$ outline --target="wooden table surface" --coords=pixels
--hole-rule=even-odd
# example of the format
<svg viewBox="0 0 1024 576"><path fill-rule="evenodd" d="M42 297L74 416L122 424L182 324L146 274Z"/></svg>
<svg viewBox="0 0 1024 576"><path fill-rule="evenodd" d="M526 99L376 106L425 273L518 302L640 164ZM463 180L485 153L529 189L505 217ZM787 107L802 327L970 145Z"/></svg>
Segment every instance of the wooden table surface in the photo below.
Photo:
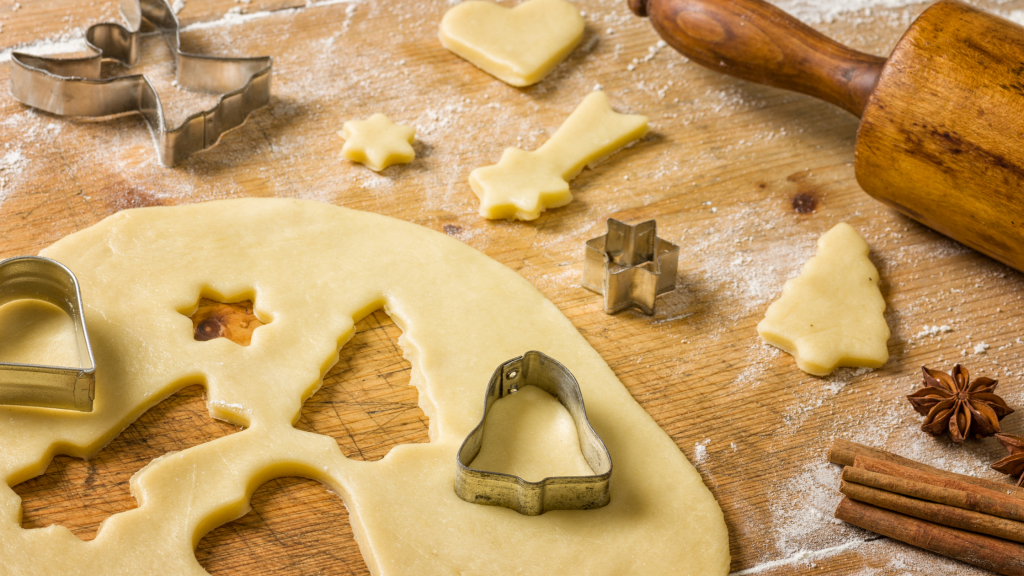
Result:
<svg viewBox="0 0 1024 576"><path fill-rule="evenodd" d="M308 198L392 216L448 233L507 265L533 283L565 313L699 470L723 508L731 536L732 570L749 574L983 574L834 521L839 471L826 463L826 450L834 437L860 441L947 469L999 479L988 467L1003 451L993 438L960 446L924 435L905 395L916 389L921 364L947 369L956 361L1001 380L1000 392L1011 405L1024 408L1021 275L887 209L859 190L852 167L857 118L804 96L738 81L701 69L659 43L647 22L631 15L624 0L577 0L588 24L583 44L543 82L526 90L507 87L440 47L436 27L449 1L186 0L180 12L186 49L208 53L275 56L273 102L219 144L171 170L158 164L149 132L138 115L99 122L64 119L33 111L0 94L0 258L32 253L121 209L247 196ZM811 377L797 370L791 357L764 345L754 330L766 307L810 255L818 235L844 220L858 229L870 244L888 307L890 361L878 371L844 369L827 378ZM135 507L127 479L153 458L235 431L207 415L201 388L193 386L156 405L90 462L58 456L44 475L15 487L24 500L24 528L61 524L90 540L104 517ZM537 148L596 84L602 86L617 109L649 115L652 133L571 183L577 200L530 223L483 221L466 178L474 167L495 163L505 147ZM251 514L212 531L199 544L196 557L212 574L367 574L340 498L311 480L287 478L270 482L255 492ZM428 442L427 425L396 341L400 331L382 311L364 319L319 393L306 403L301 428L335 436L348 457L375 461L400 442ZM678 290L660 299L657 315L603 314L600 298L579 287L584 241L602 233L607 216L635 223L656 217L661 236L682 246ZM785 0L806 22L856 48L884 56L922 6L891 0ZM0 0L0 51L27 44L61 51L93 22L117 17L115 0ZM417 160L377 174L341 159L340 124L377 112L418 128ZM152 77L174 121L215 100L176 89L170 52L158 38L148 38L140 69ZM1024 21L1024 0L984 0L977 4ZM1004 431L1024 435L1024 412L1004 419ZM10 51L0 54L0 84L8 84ZM927 326L945 326L952 330L929 335Z"/></svg>

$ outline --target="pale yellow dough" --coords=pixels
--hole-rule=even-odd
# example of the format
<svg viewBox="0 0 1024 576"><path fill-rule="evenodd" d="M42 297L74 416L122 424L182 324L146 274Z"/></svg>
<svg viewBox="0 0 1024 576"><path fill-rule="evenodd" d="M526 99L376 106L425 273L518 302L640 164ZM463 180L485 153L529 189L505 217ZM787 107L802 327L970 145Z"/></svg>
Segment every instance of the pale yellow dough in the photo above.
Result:
<svg viewBox="0 0 1024 576"><path fill-rule="evenodd" d="M887 342L890 332L884 317L886 305L878 287L879 279L878 271L868 258L869 246L851 226L842 222L818 239L818 253L805 264L799 277L786 281L781 297L768 308L764 318L756 327L764 341L793 355L799 368L812 375L824 376L841 366L878 368L888 360Z"/></svg>
<svg viewBox="0 0 1024 576"><path fill-rule="evenodd" d="M489 219L507 219L534 220L545 210L566 205L573 199L568 182L581 172L584 167L592 165L647 133L648 121L645 116L620 114L613 111L606 95L599 90L588 95L559 128L555 134L537 150L528 152L515 148L506 148L498 164L475 169L471 172L469 180L471 187L480 200L479 215Z"/></svg>
<svg viewBox="0 0 1024 576"><path fill-rule="evenodd" d="M584 22L577 8L564 0L530 0L510 9L490 2L474 0L462 3L450 9L442 19L439 35L444 47L495 77L513 86L522 87L539 82L578 45L583 36Z"/></svg>
<svg viewBox="0 0 1024 576"><path fill-rule="evenodd" d="M62 367L79 367L80 357L77 351L77 341L74 322L63 310L46 302L35 300L17 300L0 306L0 362L43 365Z"/></svg>
<svg viewBox="0 0 1024 576"><path fill-rule="evenodd" d="M192 551L205 532L246 513L251 492L271 478L295 474L320 481L344 499L363 555L373 575L470 575L703 576L728 574L728 534L718 505L671 438L638 405L600 357L553 304L514 272L448 236L397 220L318 203L277 199L249 199L123 211L44 250L44 254L68 265L80 279L97 366L95 411L86 413L0 406L0 570L5 576L76 575L89 576L204 575ZM614 462L610 505L593 511L557 511L534 517L462 501L454 492L457 448L481 418L486 387L494 367L529 350L539 350L563 362L578 378L591 422L608 447ZM247 429L153 461L132 478L131 489L140 507L105 520L94 540L84 543L62 526L22 530L18 497L9 487L43 472L54 453L91 457L146 410L181 388L196 383L205 384L211 415ZM345 459L334 438L296 430L292 424L362 317L383 305L403 330L401 345L410 363L421 406L430 419L430 443L397 446L377 463ZM496 405L493 434L535 443L550 432L556 450L578 450L553 399L528 388ZM230 297L254 293L256 314L268 324L257 329L248 348L224 339L194 341L191 320L179 312L193 307L203 291ZM492 465L532 474L579 469L579 460L537 458L549 444L528 451L488 441ZM544 433L538 436L511 429L536 424Z"/></svg>
<svg viewBox="0 0 1024 576"><path fill-rule="evenodd" d="M341 154L353 162L361 163L378 172L392 165L412 162L416 155L411 145L415 139L415 131L413 127L394 123L385 114L377 113L366 120L360 121L348 121L343 124L343 129L338 133L345 141Z"/></svg>

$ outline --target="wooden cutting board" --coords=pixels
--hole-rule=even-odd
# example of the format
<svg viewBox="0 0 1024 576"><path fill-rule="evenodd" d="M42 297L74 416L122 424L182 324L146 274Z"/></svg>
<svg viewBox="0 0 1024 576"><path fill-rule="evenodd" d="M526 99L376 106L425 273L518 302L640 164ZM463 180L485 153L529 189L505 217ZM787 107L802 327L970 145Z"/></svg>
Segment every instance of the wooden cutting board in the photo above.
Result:
<svg viewBox="0 0 1024 576"><path fill-rule="evenodd" d="M832 438L856 440L955 471L1000 478L986 468L1002 451L993 439L958 447L918 432L919 419L903 397L915 389L921 364L942 368L963 361L973 372L999 378L1004 399L1023 408L1022 276L888 210L858 190L851 166L857 119L818 101L716 75L661 47L646 21L631 16L624 0L578 0L588 25L583 45L546 80L528 90L509 88L446 51L437 42L437 25L449 2L407 0L343 2L187 0L180 13L187 49L225 54L275 56L274 101L214 148L171 170L158 166L147 129L137 116L98 122L68 120L34 112L0 94L0 257L30 254L121 209L245 196L310 198L396 217L448 233L519 272L559 306L696 466L722 506L730 529L734 571L763 574L909 574L983 574L830 521L838 496L838 472L824 462ZM890 362L875 372L844 371L824 380L797 371L791 358L762 345L753 328L783 284L813 252L817 236L844 220L868 239L889 308ZM648 114L652 134L572 182L576 201L531 223L484 221L466 181L471 168L496 162L507 145L533 149L547 139L581 99L599 84L618 110ZM234 432L208 416L200 386L183 389L149 411L89 463L58 455L45 474L14 488L24 499L24 528L59 524L90 540L103 518L136 506L128 491L128 478L155 457ZM340 498L311 480L284 478L257 489L251 514L206 534L195 553L212 574L367 574ZM401 331L380 311L361 322L320 392L307 401L299 427L335 437L347 457L376 461L396 444L428 441L427 424L396 340ZM660 299L656 316L603 314L599 297L579 288L584 241L602 233L606 216L635 223L656 217L661 236L681 245L679 290ZM88 24L117 15L113 0L1 0L0 51L24 43L80 36ZM872 8L843 13L838 0L814 3L784 0L813 25L855 48L884 56L921 5L890 9L891 0L863 1ZM417 161L378 174L340 159L340 123L377 112L418 127ZM152 76L176 119L214 101L175 89L168 49L153 39L145 41L142 70ZM990 0L978 4L1010 15L1024 0ZM1023 412L1003 421L1006 432L1024 434ZM0 83L7 84L11 65L0 56Z"/></svg>

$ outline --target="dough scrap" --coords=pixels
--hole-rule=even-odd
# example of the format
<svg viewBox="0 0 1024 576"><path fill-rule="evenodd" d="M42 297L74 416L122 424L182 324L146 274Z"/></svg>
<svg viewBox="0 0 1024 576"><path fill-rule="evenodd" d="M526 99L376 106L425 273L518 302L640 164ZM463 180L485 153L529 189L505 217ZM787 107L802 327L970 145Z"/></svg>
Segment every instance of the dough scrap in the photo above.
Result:
<svg viewBox="0 0 1024 576"><path fill-rule="evenodd" d="M793 355L799 368L812 375L825 376L840 366L879 368L888 360L887 342L890 332L884 317L886 305L879 289L879 273L868 257L870 247L849 224L840 223L818 239L818 253L805 264L799 277L787 281L780 298L769 306L764 319L756 326L760 336L768 343Z"/></svg>
<svg viewBox="0 0 1024 576"><path fill-rule="evenodd" d="M515 148L506 148L498 164L475 169L470 173L469 183L481 202L479 210L480 215L489 219L507 219L534 220L545 210L566 205L573 199L568 182L581 172L584 167L593 165L623 147L645 135L648 129L648 120L646 116L614 113L604 92L594 91L585 98L548 141L535 151L528 152Z"/></svg>
<svg viewBox="0 0 1024 576"><path fill-rule="evenodd" d="M0 407L0 552L4 576L76 574L82 576L205 575L192 551L204 533L247 512L251 492L271 478L296 475L320 481L343 498L369 570L378 576L519 574L524 575L726 575L729 568L728 534L720 508L675 443L632 398L602 359L552 303L516 273L447 235L393 219L314 202L279 199L242 199L183 206L142 208L120 212L45 249L44 254L68 265L80 280L98 367L94 413L74 413L26 407ZM540 350L564 363L579 380L590 420L615 460L610 505L593 511L558 511L531 518L503 508L467 504L454 493L455 453L481 417L485 390L494 367L529 350ZM130 487L140 507L107 518L93 541L83 542L62 526L22 530L18 496L8 487L42 473L56 452L85 458L96 453L143 412L180 389L197 382L206 386L210 414L247 429L155 460L133 476ZM430 443L400 444L375 463L345 459L335 438L294 429L303 401L314 393L358 320L383 305L403 331L400 344L413 367L412 378L430 425ZM254 331L248 348L223 338L196 342L187 311L205 290L227 298L253 294L256 315L270 322Z"/></svg>
<svg viewBox="0 0 1024 576"><path fill-rule="evenodd" d="M449 50L495 77L513 86L522 87L537 83L571 53L583 38L584 22L577 8L564 0L530 0L510 9L485 0L464 2L450 9L442 19L439 34L442 45Z"/></svg>
<svg viewBox="0 0 1024 576"><path fill-rule="evenodd" d="M385 114L377 113L362 121L348 121L343 124L343 129L338 133L345 141L341 154L352 161L363 164L375 171L380 171L392 165L412 162L416 155L411 145L415 139L415 128L392 122Z"/></svg>

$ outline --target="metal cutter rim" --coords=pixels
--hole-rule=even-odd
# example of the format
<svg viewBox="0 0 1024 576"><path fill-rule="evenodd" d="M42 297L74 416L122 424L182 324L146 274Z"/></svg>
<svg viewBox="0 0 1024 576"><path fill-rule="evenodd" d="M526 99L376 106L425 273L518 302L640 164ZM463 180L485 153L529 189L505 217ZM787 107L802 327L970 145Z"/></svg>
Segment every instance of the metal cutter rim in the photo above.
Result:
<svg viewBox="0 0 1024 576"><path fill-rule="evenodd" d="M604 507L610 500L611 457L605 445L588 420L579 384L569 370L556 360L538 351L532 351L503 363L492 374L486 393L484 412L480 422L467 437L457 453L457 470L455 490L458 496L468 502L509 508L525 515L539 515L552 510L583 510ZM532 482L511 474L479 470L470 467L482 445L484 427L489 409L498 400L532 384L556 397L574 419L584 457L595 474L586 476L555 476Z"/></svg>
<svg viewBox="0 0 1024 576"><path fill-rule="evenodd" d="M272 58L268 56L245 58L219 57L186 53L180 50L180 25L167 0L120 0L120 10L129 27L116 23L100 23L90 26L86 33L86 45L93 55L80 58L57 58L13 52L10 90L13 97L24 104L53 114L65 116L100 117L132 112L139 112L154 133L160 162L166 166L174 166L193 153L214 146L223 134L242 125L251 113L269 103ZM141 73L99 79L102 60L114 60L130 67L139 60L139 41L145 23L164 36L172 50L176 63L176 76L180 86L199 91L223 93L214 107L190 115L175 128L167 129L160 98L151 82Z"/></svg>
<svg viewBox="0 0 1024 576"><path fill-rule="evenodd" d="M58 261L38 256L20 256L0 261L0 306L13 301L31 299L47 302L60 308L70 316L75 325L79 363L78 367L71 367L24 363L0 362L0 405L29 406L91 412L93 407L96 364L86 324L80 286L72 271Z"/></svg>
<svg viewBox="0 0 1024 576"><path fill-rule="evenodd" d="M604 311L608 314L615 314L628 308L634 308L648 315L654 314L657 297L675 289L680 247L657 236L656 221L649 220L636 225L630 225L613 218L607 218L607 233L587 241L584 264L583 287L604 296Z"/></svg>

